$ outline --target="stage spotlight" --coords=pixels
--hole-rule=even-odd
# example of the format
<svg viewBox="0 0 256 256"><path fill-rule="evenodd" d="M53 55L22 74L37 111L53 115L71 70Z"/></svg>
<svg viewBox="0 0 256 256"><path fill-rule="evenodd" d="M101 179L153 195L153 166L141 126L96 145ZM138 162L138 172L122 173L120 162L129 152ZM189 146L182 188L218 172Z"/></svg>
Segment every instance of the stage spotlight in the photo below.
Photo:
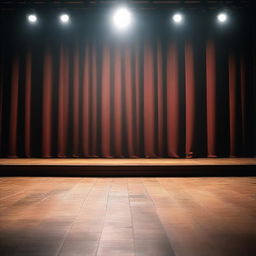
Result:
<svg viewBox="0 0 256 256"><path fill-rule="evenodd" d="M131 24L132 20L132 16L130 11L127 8L123 7L118 9L114 12L113 18L113 22L116 27L117 28L121 30L128 28Z"/></svg>
<svg viewBox="0 0 256 256"><path fill-rule="evenodd" d="M28 16L27 14L27 19L29 23L33 24L37 23L38 18L37 18L36 14L29 14Z"/></svg>
<svg viewBox="0 0 256 256"><path fill-rule="evenodd" d="M220 23L225 23L227 21L228 17L226 13L221 13L217 15L217 18Z"/></svg>
<svg viewBox="0 0 256 256"><path fill-rule="evenodd" d="M68 24L70 21L70 16L67 14L61 14L59 17L61 23L66 24Z"/></svg>
<svg viewBox="0 0 256 256"><path fill-rule="evenodd" d="M172 18L174 22L178 24L182 23L183 19L183 15L179 13L177 13L173 15Z"/></svg>

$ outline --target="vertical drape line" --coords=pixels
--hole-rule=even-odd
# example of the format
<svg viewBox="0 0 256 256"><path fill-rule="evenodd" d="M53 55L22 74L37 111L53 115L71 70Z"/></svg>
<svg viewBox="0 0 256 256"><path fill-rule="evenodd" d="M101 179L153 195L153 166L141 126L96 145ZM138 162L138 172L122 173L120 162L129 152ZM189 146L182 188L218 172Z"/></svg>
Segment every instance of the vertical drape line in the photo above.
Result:
<svg viewBox="0 0 256 256"><path fill-rule="evenodd" d="M162 157L163 155L163 76L162 53L162 46L160 41L158 41L157 44L157 100L158 104L157 109L158 124L157 135L157 148L158 146L157 152L158 156Z"/></svg>
<svg viewBox="0 0 256 256"><path fill-rule="evenodd" d="M242 151L245 156L247 152L246 133L247 128L246 125L246 86L245 65L245 61L243 53L241 53L240 58L240 79L241 97L241 109L242 127Z"/></svg>
<svg viewBox="0 0 256 256"><path fill-rule="evenodd" d="M60 56L59 78L59 99L58 120L58 157L66 157L67 151L68 132L68 128L69 104L69 58L68 53L66 47L62 46L61 45Z"/></svg>
<svg viewBox="0 0 256 256"><path fill-rule="evenodd" d="M102 136L101 134L102 139L101 148L103 157L111 157L111 154L110 149L111 151L110 142L111 144L110 137L110 51L109 46L105 46L103 50L103 63L101 80L102 86L102 92L101 99L102 103L101 108L102 115L101 116L101 130Z"/></svg>
<svg viewBox="0 0 256 256"><path fill-rule="evenodd" d="M63 132L64 136L63 141L64 139L63 146L64 157L67 157L68 152L68 148L69 130L69 112L70 114L69 107L69 88L70 84L69 79L69 70L70 72L69 63L69 58L70 58L68 49L66 48L65 47L64 56L64 89L63 93L64 99L64 123Z"/></svg>
<svg viewBox="0 0 256 256"><path fill-rule="evenodd" d="M145 157L154 157L155 155L154 148L155 150L154 140L155 136L154 132L155 126L155 121L154 119L155 115L154 86L154 73L153 56L153 52L152 45L148 42L147 41L144 47L144 147Z"/></svg>
<svg viewBox="0 0 256 256"><path fill-rule="evenodd" d="M115 51L114 73L114 133L115 135L114 140L114 144L115 154L118 158L123 156L122 149L122 109L121 98L122 93L121 76L121 49L117 45Z"/></svg>
<svg viewBox="0 0 256 256"><path fill-rule="evenodd" d="M44 66L43 85L42 106L42 156L45 157L51 157L51 146L52 142L51 133L51 129L52 121L51 123L52 111L52 57L50 52L48 48L47 48L45 53L44 60Z"/></svg>
<svg viewBox="0 0 256 256"><path fill-rule="evenodd" d="M139 54L140 54L138 42L135 47L135 104L136 112L135 110L136 118L136 130L135 134L136 142L136 155L139 156L140 156L140 142L141 138L140 133L141 124L140 105L141 100L140 89L140 78L141 74L140 65L140 61Z"/></svg>
<svg viewBox="0 0 256 256"><path fill-rule="evenodd" d="M236 108L237 103L236 94L236 62L235 57L233 52L232 51L229 55L229 106L230 126L230 157L235 157L236 155L236 116L236 112L237 106Z"/></svg>
<svg viewBox="0 0 256 256"><path fill-rule="evenodd" d="M90 67L90 46L88 42L85 45L85 49L83 62L84 62L83 68L83 72L82 95L82 144L83 156L85 157L89 157L90 155L90 134L89 136L90 128L90 92L89 88L90 80L90 75L89 71Z"/></svg>
<svg viewBox="0 0 256 256"><path fill-rule="evenodd" d="M59 72L59 79L58 98L59 96L58 103L58 157L65 157L65 131L64 133L65 126L64 128L65 122L64 118L65 112L65 104L66 104L64 99L65 91L65 56L64 47L65 46L61 45L60 52Z"/></svg>
<svg viewBox="0 0 256 256"><path fill-rule="evenodd" d="M3 51L2 50L4 49L1 49L0 56L0 156L2 156L3 151L2 144L2 140L3 134L2 136L3 124L3 95L4 77L4 72L5 72L4 68L4 64Z"/></svg>
<svg viewBox="0 0 256 256"><path fill-rule="evenodd" d="M11 89L10 96L10 117L9 138L9 157L17 157L17 133L18 113L18 102L19 82L19 60L17 56L15 56L12 65Z"/></svg>
<svg viewBox="0 0 256 256"><path fill-rule="evenodd" d="M178 51L177 47L176 42L172 42L168 44L167 63L167 148L169 157L179 157L179 117L179 90L178 67Z"/></svg>
<svg viewBox="0 0 256 256"><path fill-rule="evenodd" d="M31 53L32 52L28 51L26 56L25 73L25 102L24 125L24 139L25 145L24 143L25 156L27 157L31 157L31 90L32 68L31 57Z"/></svg>
<svg viewBox="0 0 256 256"><path fill-rule="evenodd" d="M92 118L91 125L91 137L92 135L91 142L91 153L93 157L98 157L97 147L98 145L98 108L99 104L98 99L98 90L99 90L97 82L98 81L97 68L97 50L95 44L93 44L92 47L91 63L92 71L91 69L92 75L92 79L91 83L92 93L91 104L92 102L91 108L92 106L91 112L92 110L91 117Z"/></svg>
<svg viewBox="0 0 256 256"><path fill-rule="evenodd" d="M208 40L207 42L206 49L206 95L207 101L206 99L207 107L207 145L208 157L216 157L216 62L215 49L215 45L213 41Z"/></svg>
<svg viewBox="0 0 256 256"><path fill-rule="evenodd" d="M125 85L124 83L125 89L125 97L126 117L127 138L127 144L128 156L131 157L135 157L134 152L134 138L133 133L134 135L133 126L133 98L132 81L131 60L131 50L129 46L126 46L125 51L125 75Z"/></svg>
<svg viewBox="0 0 256 256"><path fill-rule="evenodd" d="M78 157L79 155L79 75L80 77L79 70L79 51L77 43L76 43L74 52L73 61L74 65L73 63L73 153L73 157Z"/></svg>
<svg viewBox="0 0 256 256"><path fill-rule="evenodd" d="M194 152L194 139L195 133L195 91L194 70L194 55L192 43L188 40L185 44L185 92L186 104L185 102L186 108L186 157L190 158L193 156Z"/></svg>

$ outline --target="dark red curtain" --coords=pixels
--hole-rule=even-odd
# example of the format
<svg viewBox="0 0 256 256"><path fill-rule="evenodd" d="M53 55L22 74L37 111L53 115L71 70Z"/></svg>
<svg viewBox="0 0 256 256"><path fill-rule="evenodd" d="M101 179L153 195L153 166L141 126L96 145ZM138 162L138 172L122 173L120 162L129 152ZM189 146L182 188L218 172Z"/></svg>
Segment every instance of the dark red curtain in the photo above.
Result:
<svg viewBox="0 0 256 256"><path fill-rule="evenodd" d="M193 39L177 40L173 38L166 40L159 38L117 42L109 40L73 40L68 43L64 41L53 45L47 42L38 47L38 45L28 44L21 50L16 47L11 52L1 51L0 99L0 141L1 157L172 157L221 157L250 156L252 152L252 112L250 111L252 100L250 73L250 57L244 45L224 47L219 41L212 39L203 40Z"/></svg>

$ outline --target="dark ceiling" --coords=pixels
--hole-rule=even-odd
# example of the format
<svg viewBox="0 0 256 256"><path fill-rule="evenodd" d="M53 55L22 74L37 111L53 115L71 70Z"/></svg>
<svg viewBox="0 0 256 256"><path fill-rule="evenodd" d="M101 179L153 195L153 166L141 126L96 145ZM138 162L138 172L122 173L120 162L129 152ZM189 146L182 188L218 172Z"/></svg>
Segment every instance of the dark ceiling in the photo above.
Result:
<svg viewBox="0 0 256 256"><path fill-rule="evenodd" d="M124 3L137 8L173 8L204 8L208 9L215 8L227 7L232 8L247 8L252 6L253 2L249 0L237 1L225 1L203 0L129 0L125 1L115 0L18 0L14 1L8 0L0 0L0 6L1 10L9 9L32 8L70 8L74 9L89 8L103 8L114 5L119 3L120 4Z"/></svg>

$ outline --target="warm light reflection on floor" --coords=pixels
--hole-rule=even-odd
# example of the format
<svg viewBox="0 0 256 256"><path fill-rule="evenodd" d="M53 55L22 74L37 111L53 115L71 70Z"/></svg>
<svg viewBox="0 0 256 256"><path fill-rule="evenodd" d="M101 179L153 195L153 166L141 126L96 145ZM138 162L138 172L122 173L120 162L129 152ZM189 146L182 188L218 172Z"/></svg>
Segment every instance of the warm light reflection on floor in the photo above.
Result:
<svg viewBox="0 0 256 256"><path fill-rule="evenodd" d="M43 255L62 255L134 256L170 256L174 255L185 256L192 256L205 255L219 256L256 255L256 203L255 199L256 187L256 177L235 178L93 178L0 178L0 255Z"/></svg>

